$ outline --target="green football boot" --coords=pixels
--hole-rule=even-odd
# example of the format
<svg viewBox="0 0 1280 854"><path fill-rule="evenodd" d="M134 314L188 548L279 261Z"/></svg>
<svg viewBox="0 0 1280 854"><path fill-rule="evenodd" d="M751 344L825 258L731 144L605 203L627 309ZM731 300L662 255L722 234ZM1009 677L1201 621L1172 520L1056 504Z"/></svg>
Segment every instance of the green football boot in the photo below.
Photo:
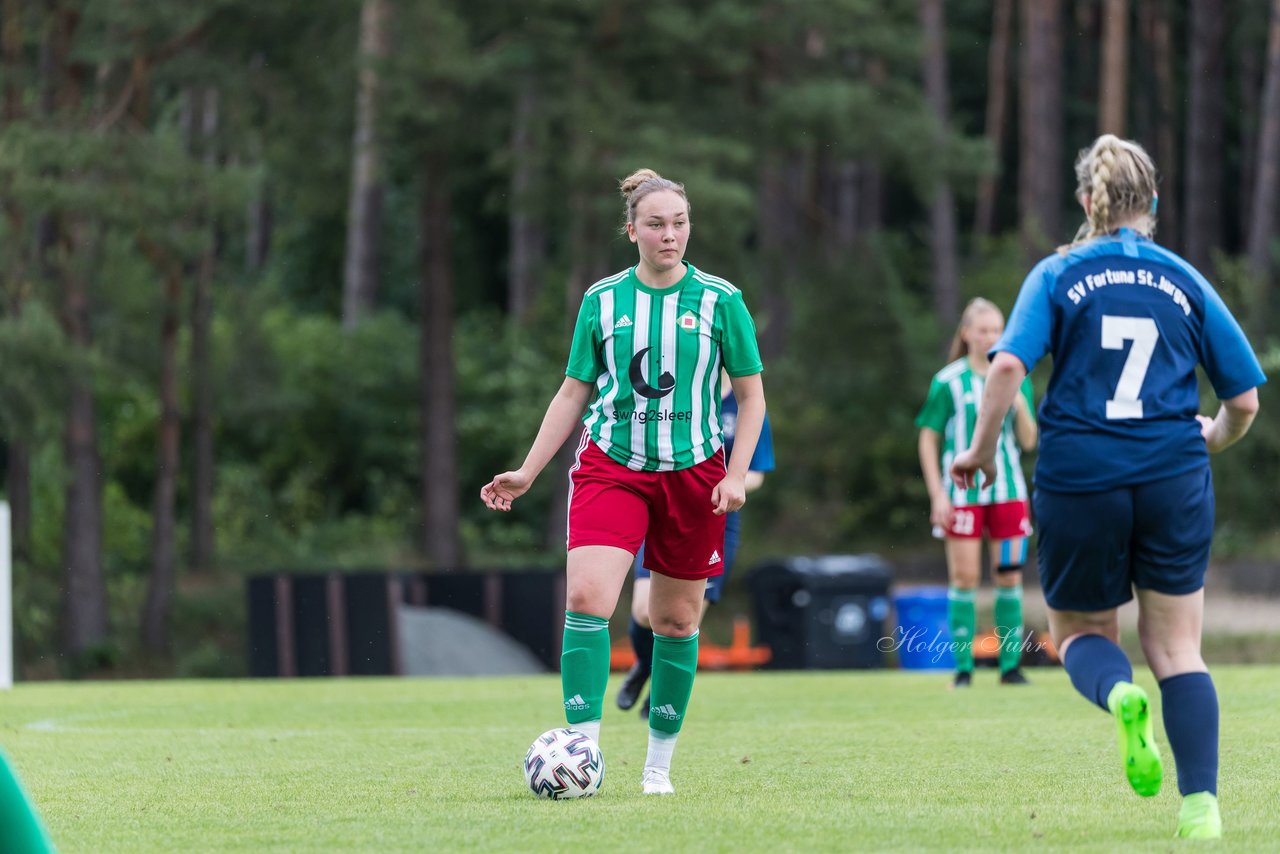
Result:
<svg viewBox="0 0 1280 854"><path fill-rule="evenodd" d="M1176 836L1180 838L1211 839L1221 838L1222 828L1218 801L1215 795L1207 791L1190 794L1184 797L1180 812Z"/></svg>
<svg viewBox="0 0 1280 854"><path fill-rule="evenodd" d="M1116 721L1118 741L1127 777L1132 787L1140 796L1149 797L1159 794L1162 783L1162 764L1157 746L1155 742L1148 698L1144 690L1138 686L1128 682L1118 682L1108 695L1108 706Z"/></svg>

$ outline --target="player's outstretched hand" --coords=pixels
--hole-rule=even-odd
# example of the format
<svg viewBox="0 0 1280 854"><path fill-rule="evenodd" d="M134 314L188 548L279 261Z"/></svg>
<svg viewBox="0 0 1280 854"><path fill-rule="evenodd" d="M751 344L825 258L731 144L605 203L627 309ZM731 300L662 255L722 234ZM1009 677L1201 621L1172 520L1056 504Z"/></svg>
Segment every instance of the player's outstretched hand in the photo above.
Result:
<svg viewBox="0 0 1280 854"><path fill-rule="evenodd" d="M503 511L509 511L513 501L525 493L532 484L533 479L521 470L505 472L495 476L491 482L482 487L480 496L485 505L491 509Z"/></svg>
<svg viewBox="0 0 1280 854"><path fill-rule="evenodd" d="M745 479L731 475L727 475L714 488L711 495L711 501L714 506L714 515L721 515L739 510L745 503L746 497Z"/></svg>
<svg viewBox="0 0 1280 854"><path fill-rule="evenodd" d="M953 481L962 489L979 488L980 484L993 482L995 478L995 468L994 459L980 459L976 451L972 447L959 454L953 461L950 472ZM981 481L978 476L980 472L982 476Z"/></svg>

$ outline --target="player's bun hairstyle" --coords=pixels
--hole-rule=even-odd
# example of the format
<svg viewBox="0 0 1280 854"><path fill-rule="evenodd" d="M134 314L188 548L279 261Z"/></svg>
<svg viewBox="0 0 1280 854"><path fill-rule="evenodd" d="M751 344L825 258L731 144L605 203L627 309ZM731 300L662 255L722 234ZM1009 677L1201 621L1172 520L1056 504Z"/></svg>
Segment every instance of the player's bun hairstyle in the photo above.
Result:
<svg viewBox="0 0 1280 854"><path fill-rule="evenodd" d="M636 207L643 198L656 191L669 190L677 193L686 201L686 211L690 209L684 185L664 178L652 169L643 168L636 171L620 181L619 188L625 202L625 224L634 224ZM624 224L623 231L627 230Z"/></svg>
<svg viewBox="0 0 1280 854"><path fill-rule="evenodd" d="M975 316L985 311L995 312L1003 318L1003 314L997 306L990 301L980 297L976 297L969 302L963 311L950 347L948 362L953 362L968 354L967 344L963 339L963 331L972 323Z"/></svg>
<svg viewBox="0 0 1280 854"><path fill-rule="evenodd" d="M1091 198L1090 214L1075 236L1072 246L1114 231L1120 224L1129 225L1149 236L1155 232L1155 204L1158 176L1152 159L1138 143L1106 134L1101 136L1089 147L1081 150L1076 161L1077 199L1087 195Z"/></svg>

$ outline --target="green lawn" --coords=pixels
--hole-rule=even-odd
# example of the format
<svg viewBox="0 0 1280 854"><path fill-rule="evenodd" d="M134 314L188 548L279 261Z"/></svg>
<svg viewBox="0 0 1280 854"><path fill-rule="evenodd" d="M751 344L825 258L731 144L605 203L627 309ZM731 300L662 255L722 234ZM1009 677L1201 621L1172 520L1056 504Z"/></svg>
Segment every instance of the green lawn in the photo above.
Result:
<svg viewBox="0 0 1280 854"><path fill-rule="evenodd" d="M524 787L520 761L534 735L561 722L558 678L144 682L25 684L0 696L0 737L63 852L327 850L410 851L747 851L960 850L1169 851L1188 847L1171 839L1179 800L1170 762L1162 795L1146 801L1130 793L1119 766L1110 719L1075 695L1061 670L1037 670L1030 688L999 688L992 672L980 672L971 692L947 692L945 674L873 673L701 674L674 765L675 798L644 798L638 793L646 730L636 715L610 708L602 738L608 773L600 796L583 801L539 802ZM1273 720L1280 703L1280 667L1217 668L1223 715L1221 797L1227 838L1215 850L1274 850L1280 757Z"/></svg>

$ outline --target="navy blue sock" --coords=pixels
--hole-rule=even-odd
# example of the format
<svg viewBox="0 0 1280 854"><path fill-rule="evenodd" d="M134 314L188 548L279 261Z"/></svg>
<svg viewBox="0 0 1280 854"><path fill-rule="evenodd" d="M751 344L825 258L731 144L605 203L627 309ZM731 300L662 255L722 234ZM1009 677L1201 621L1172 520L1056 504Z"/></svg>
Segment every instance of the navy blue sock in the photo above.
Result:
<svg viewBox="0 0 1280 854"><path fill-rule="evenodd" d="M1205 672L1191 672L1172 676L1160 681L1164 727L1174 756L1177 773L1179 791L1184 795L1207 791L1216 795L1216 789L1219 758L1219 708L1215 687L1209 674Z"/></svg>
<svg viewBox="0 0 1280 854"><path fill-rule="evenodd" d="M1107 698L1112 688L1119 682L1132 682L1132 666L1121 648L1104 636L1093 634L1084 634L1076 637L1068 646L1063 663L1075 688L1085 697L1109 713Z"/></svg>
<svg viewBox="0 0 1280 854"><path fill-rule="evenodd" d="M629 624L629 636L638 662L642 665L646 672L651 672L652 668L654 643L654 635L651 628L643 627L632 617Z"/></svg>

